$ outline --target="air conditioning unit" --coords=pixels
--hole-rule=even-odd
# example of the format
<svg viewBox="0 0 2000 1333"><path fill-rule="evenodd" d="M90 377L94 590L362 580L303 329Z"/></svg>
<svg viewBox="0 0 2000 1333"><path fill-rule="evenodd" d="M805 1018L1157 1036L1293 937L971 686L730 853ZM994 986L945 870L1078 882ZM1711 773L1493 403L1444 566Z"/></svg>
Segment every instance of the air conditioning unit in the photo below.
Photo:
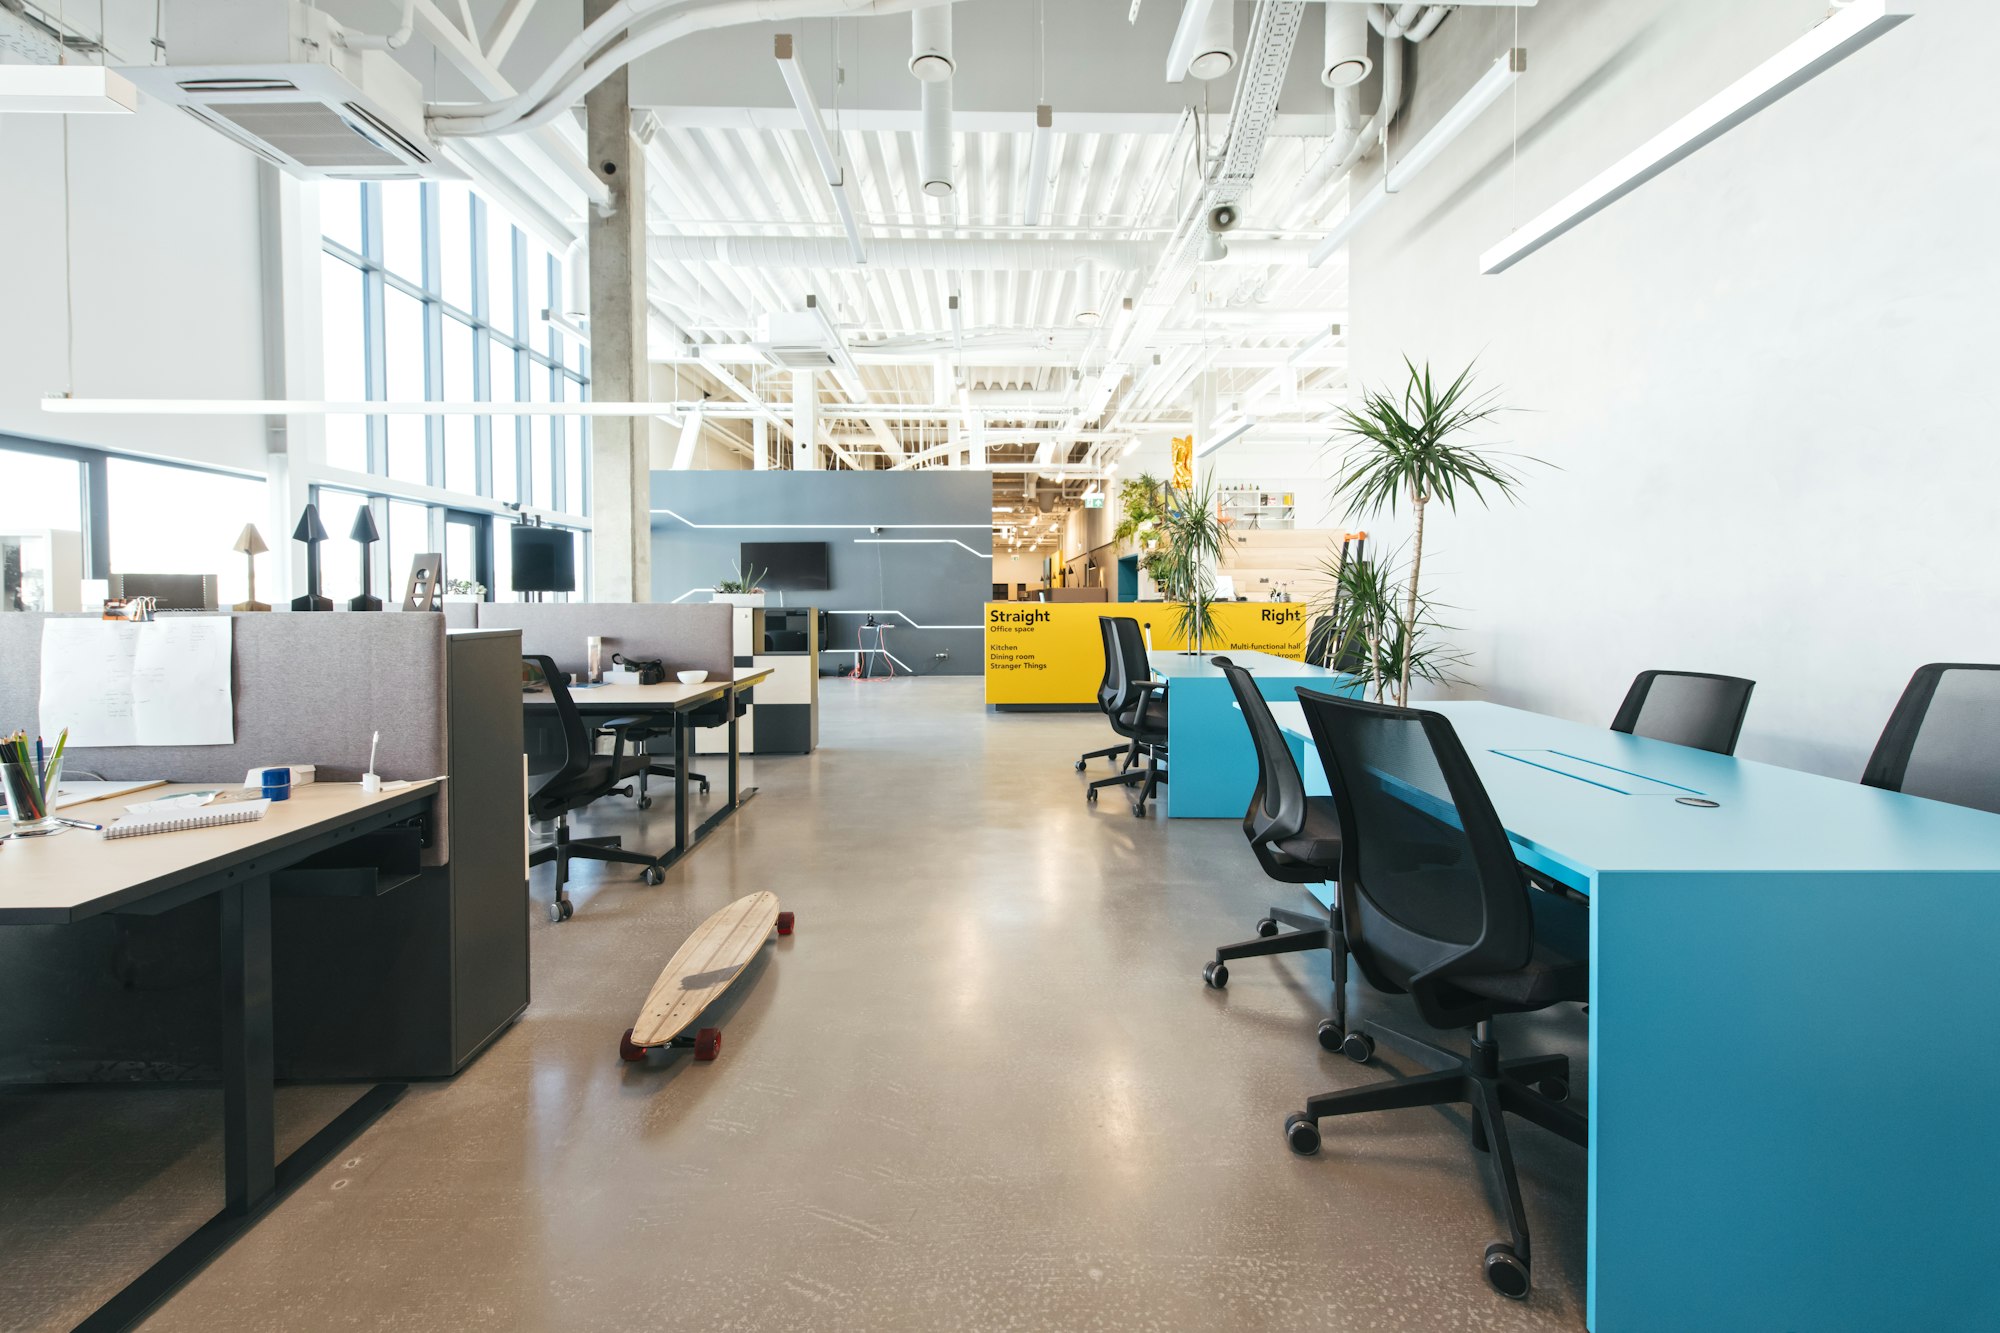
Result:
<svg viewBox="0 0 2000 1333"><path fill-rule="evenodd" d="M775 366L791 369L825 371L840 365L840 348L823 319L811 309L803 312L775 312L763 318L753 347Z"/></svg>
<svg viewBox="0 0 2000 1333"><path fill-rule="evenodd" d="M275 6L267 0L203 0L202 4L177 6L171 54L177 64L125 68L122 72L146 93L174 105L292 175L313 179L410 179L459 177L427 137L421 84L387 52L350 49L340 41L346 30L321 11L295 1Z"/></svg>

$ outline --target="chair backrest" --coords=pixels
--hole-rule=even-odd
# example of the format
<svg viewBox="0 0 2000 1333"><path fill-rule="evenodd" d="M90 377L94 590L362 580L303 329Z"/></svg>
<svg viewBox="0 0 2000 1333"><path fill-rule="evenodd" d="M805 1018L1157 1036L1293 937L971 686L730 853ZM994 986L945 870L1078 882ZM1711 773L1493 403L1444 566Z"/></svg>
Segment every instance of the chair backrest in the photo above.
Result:
<svg viewBox="0 0 2000 1333"><path fill-rule="evenodd" d="M1293 837L1303 829L1306 811L1306 794L1301 774L1292 759L1291 752L1250 672L1223 655L1212 659L1228 680L1250 732L1258 766L1258 781L1242 825L1253 846Z"/></svg>
<svg viewBox="0 0 2000 1333"><path fill-rule="evenodd" d="M1492 803L1448 720L1436 713L1357 701L1301 688L1298 693L1334 796L1342 833L1342 890L1349 944L1368 971L1384 973L1424 998L1409 978L1428 971L1435 982L1461 975L1500 973L1525 967L1533 952L1534 926L1525 883Z"/></svg>
<svg viewBox="0 0 2000 1333"><path fill-rule="evenodd" d="M1611 725L1612 730L1728 755L1735 750L1755 682L1747 679L1707 673L1649 670L1637 674Z"/></svg>
<svg viewBox="0 0 2000 1333"><path fill-rule="evenodd" d="M1112 698L1110 711L1116 714L1128 712L1143 701L1152 672L1140 623L1133 617L1103 617L1102 622L1107 628L1107 668L1112 674Z"/></svg>
<svg viewBox="0 0 2000 1333"><path fill-rule="evenodd" d="M1116 630L1112 623L1113 617L1100 617L1100 631L1104 661L1104 670L1097 696L1100 708L1107 713L1115 713L1119 690L1118 685L1119 666L1122 659Z"/></svg>
<svg viewBox="0 0 2000 1333"><path fill-rule="evenodd" d="M550 656L524 654L522 660L550 693L564 744L563 764L541 785L548 786L574 777L587 769L592 750L589 732L567 686L567 676L559 670Z"/></svg>
<svg viewBox="0 0 2000 1333"><path fill-rule="evenodd" d="M1863 784L2000 813L2000 664L1938 663L1919 667L1896 706L1864 770Z"/></svg>

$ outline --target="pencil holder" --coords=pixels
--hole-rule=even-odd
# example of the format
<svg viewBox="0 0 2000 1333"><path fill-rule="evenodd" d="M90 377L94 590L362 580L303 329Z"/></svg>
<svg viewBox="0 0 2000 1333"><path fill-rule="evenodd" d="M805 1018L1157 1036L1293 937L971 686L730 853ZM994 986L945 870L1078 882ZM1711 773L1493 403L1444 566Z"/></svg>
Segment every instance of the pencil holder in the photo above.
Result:
<svg viewBox="0 0 2000 1333"><path fill-rule="evenodd" d="M0 779L4 779L8 811L13 821L11 837L44 836L61 832L64 828L53 815L53 799L58 786L62 760L58 758L44 764L38 774L35 765L0 760Z"/></svg>

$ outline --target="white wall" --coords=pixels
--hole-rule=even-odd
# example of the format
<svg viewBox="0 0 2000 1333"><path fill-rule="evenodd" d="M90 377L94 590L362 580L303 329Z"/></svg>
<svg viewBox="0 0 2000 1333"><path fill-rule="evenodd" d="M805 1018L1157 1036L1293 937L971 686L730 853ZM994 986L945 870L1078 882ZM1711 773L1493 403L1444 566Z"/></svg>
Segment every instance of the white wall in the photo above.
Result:
<svg viewBox="0 0 2000 1333"><path fill-rule="evenodd" d="M0 431L252 470L266 468L262 418L151 418L51 415L39 409L42 396L70 389L78 396L264 397L259 219L255 159L174 109L149 100L131 116L0 115L0 250L8 269L4 318L0 316ZM69 121L70 234L74 321L74 381L65 366L69 326L64 287L64 119Z"/></svg>
<svg viewBox="0 0 2000 1333"><path fill-rule="evenodd" d="M1526 411L1506 423L1515 447L1535 457L1519 509L1439 515L1432 526L1435 593L1452 606L1480 693L1593 722L1608 721L1633 673L1647 667L1709 669L1759 680L1740 753L1853 779L1911 670L1929 660L2000 660L2000 455L1993 429L2000 402L2000 268L1992 224L2000 209L2000 143L1990 111L1990 53L2000 45L2000 8L1983 0L1927 0L1914 19L1500 277L1480 277L1476 258L1508 231L1810 28L1826 0L1633 0L1591 5L1562 0L1519 12L1530 69L1519 85L1519 174L1509 165L1511 106L1504 100L1358 234L1353 253L1352 339L1357 383L1392 377L1404 352L1452 367L1478 355L1484 378ZM1426 44L1404 133L1418 135L1511 40L1512 15L1460 8Z"/></svg>

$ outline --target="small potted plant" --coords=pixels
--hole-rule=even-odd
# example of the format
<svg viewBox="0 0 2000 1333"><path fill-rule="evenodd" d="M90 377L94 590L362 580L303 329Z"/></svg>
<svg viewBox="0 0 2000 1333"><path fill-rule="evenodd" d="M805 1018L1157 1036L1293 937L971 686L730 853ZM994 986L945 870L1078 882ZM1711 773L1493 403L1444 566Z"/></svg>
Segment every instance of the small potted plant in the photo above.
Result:
<svg viewBox="0 0 2000 1333"><path fill-rule="evenodd" d="M747 572L738 562L733 577L718 582L713 593L713 602L742 607L761 607L765 605L766 594L759 584L769 571L758 571L753 564Z"/></svg>
<svg viewBox="0 0 2000 1333"><path fill-rule="evenodd" d="M486 596L487 590L483 584L470 580L453 578L446 580L444 601L452 602L483 601Z"/></svg>

